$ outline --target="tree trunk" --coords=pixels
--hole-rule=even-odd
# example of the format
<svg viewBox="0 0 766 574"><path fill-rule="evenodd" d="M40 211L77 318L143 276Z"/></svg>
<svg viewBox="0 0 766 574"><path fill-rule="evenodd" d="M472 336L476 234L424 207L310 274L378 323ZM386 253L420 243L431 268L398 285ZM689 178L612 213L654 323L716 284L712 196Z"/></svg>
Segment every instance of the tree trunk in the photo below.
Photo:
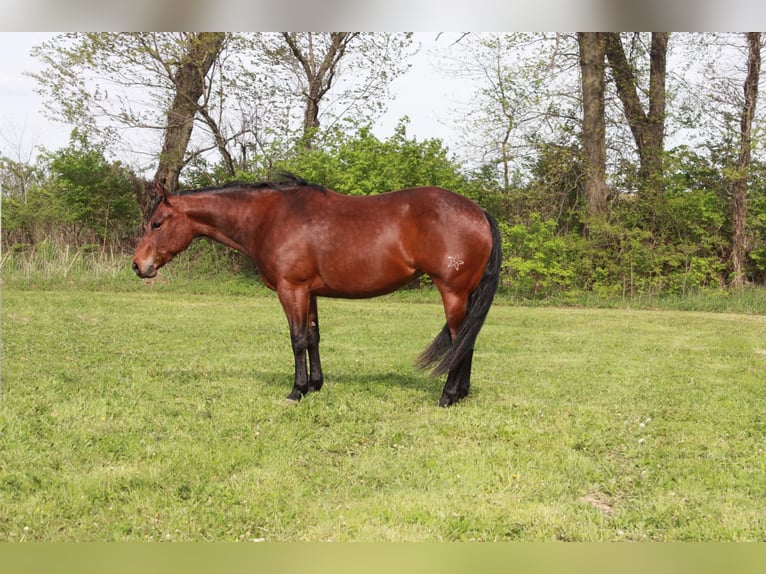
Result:
<svg viewBox="0 0 766 574"><path fill-rule="evenodd" d="M174 72L172 77L175 88L175 95L168 113L163 145L156 174L155 181L163 185L168 192L173 193L177 192L180 172L184 164L184 158L191 136L194 120L199 108L199 101L205 91L205 78L219 55L226 38L226 33L195 33L189 35L186 53Z"/></svg>
<svg viewBox="0 0 766 574"><path fill-rule="evenodd" d="M600 216L606 213L607 203L607 188L605 178L606 150L605 127L604 73L605 65L605 35L601 33L581 33L576 34L579 46L583 105L582 144L584 150L585 170L585 195L589 215Z"/></svg>
<svg viewBox="0 0 766 574"><path fill-rule="evenodd" d="M761 32L756 32L746 33L748 46L748 59L747 74L744 86L744 102L740 124L740 150L735 178L731 184L731 201L733 232L732 245L732 286L736 288L742 288L746 282L745 263L748 248L746 230L747 204L747 181L750 162L752 124L758 96L758 89L761 61Z"/></svg>
<svg viewBox="0 0 766 574"><path fill-rule="evenodd" d="M663 188L663 165L664 135L666 108L666 93L665 84L667 72L667 46L669 34L654 32L652 36L650 55L649 111L644 138L644 155L641 160L640 179L644 181L648 189L654 189L661 192Z"/></svg>
<svg viewBox="0 0 766 574"><path fill-rule="evenodd" d="M665 86L668 33L654 32L651 37L650 62L649 111L645 112L638 95L637 79L633 69L626 57L619 33L607 33L606 53L623 107L625 116L631 130L639 156L639 190L649 196L661 193L663 188L662 179L663 175L662 156L664 148L664 136L666 95Z"/></svg>

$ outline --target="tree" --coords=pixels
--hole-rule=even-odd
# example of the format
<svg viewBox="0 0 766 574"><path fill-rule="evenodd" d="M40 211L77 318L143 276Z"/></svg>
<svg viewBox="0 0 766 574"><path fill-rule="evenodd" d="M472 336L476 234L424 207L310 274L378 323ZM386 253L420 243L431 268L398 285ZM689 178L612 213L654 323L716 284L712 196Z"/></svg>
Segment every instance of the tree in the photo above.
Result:
<svg viewBox="0 0 766 574"><path fill-rule="evenodd" d="M315 54L314 34L307 32L307 41L305 49L299 44L297 33L290 33L284 32L282 35L292 55L299 64L305 76L306 83L303 95L305 106L303 125L304 134L308 135L312 129L319 128L319 103L332 86L338 64L343 57L349 44L359 36L359 32L333 32L329 34L329 41L323 54Z"/></svg>
<svg viewBox="0 0 766 574"><path fill-rule="evenodd" d="M2 206L0 210L2 237L4 244L11 238L11 243L33 243L33 231L30 224L30 215L37 215L34 203L35 190L45 181L45 170L40 159L34 164L27 161L21 161L4 156L0 156L0 187Z"/></svg>
<svg viewBox="0 0 766 574"><path fill-rule="evenodd" d="M748 171L750 166L752 127L758 96L758 86L760 78L761 58L761 32L751 32L746 34L748 47L747 58L747 73L743 88L744 98L740 121L740 133L739 154L735 175L730 188L733 232L732 243L732 265L733 269L732 286L740 288L745 284L745 262L747 254L747 236L746 231L747 209L747 191Z"/></svg>
<svg viewBox="0 0 766 574"><path fill-rule="evenodd" d="M344 32L318 33L284 33L256 34L253 40L254 71L247 75L258 74L257 85L275 95L282 94L290 107L294 107L294 96L300 97L303 107L301 126L304 145L310 147L315 133L322 123L323 116L327 117L326 127L330 127L341 118L354 118L362 124L370 122L371 116L383 110L389 84L408 68L407 58L412 41L412 34Z"/></svg>
<svg viewBox="0 0 766 574"><path fill-rule="evenodd" d="M587 33L579 32L577 35L579 48L583 107L582 138L585 172L584 192L589 215L598 217L604 215L607 209L606 160L605 94L605 77L606 33Z"/></svg>
<svg viewBox="0 0 766 574"><path fill-rule="evenodd" d="M619 33L606 33L606 53L626 119L631 130L639 156L639 179L641 191L651 195L662 191L662 155L664 148L666 93L665 87L668 33L662 32L653 32L651 36L649 80L648 93L648 111L646 111L640 97L638 76L633 65L628 59Z"/></svg>
<svg viewBox="0 0 766 574"><path fill-rule="evenodd" d="M687 80L692 87L686 91L686 97L682 102L684 126L697 146L716 170L716 188L720 196L726 203L726 224L724 228L728 240L722 256L729 274L724 280L736 289L756 277L764 277L764 225L765 221L762 180L760 176L764 163L764 149L759 136L765 117L763 107L756 104L764 77L759 73L763 36L739 33L706 33L684 36L685 62L688 67Z"/></svg>
<svg viewBox="0 0 766 574"><path fill-rule="evenodd" d="M526 163L544 143L555 140L562 145L571 144L569 127L578 121L579 99L571 97L577 77L571 72L576 62L571 56L576 50L574 35L530 33L493 34L472 33L461 37L439 52L448 72L477 86L468 106L455 116L464 141L463 150L481 171L496 170L503 190L509 192L517 185Z"/></svg>
<svg viewBox="0 0 766 574"><path fill-rule="evenodd" d="M303 108L303 131L309 144L322 117L331 118L326 127L345 117L363 123L383 108L389 83L409 66L405 57L412 42L410 34L352 33L325 34L135 33L79 33L58 35L32 51L45 64L42 71L34 75L51 117L73 124L93 141L114 146L114 142L128 142L135 129L142 132L129 151L156 159L156 178L172 190L178 185L179 172L185 165L217 149L229 177L245 166L249 149L264 153L277 140L282 151L291 135L293 111ZM153 131L155 138L146 138L146 130Z"/></svg>
<svg viewBox="0 0 766 574"><path fill-rule="evenodd" d="M36 145L32 144L25 144L27 134L25 128L18 132L10 127L7 132L0 128L0 148L7 148L7 155L0 154L0 187L3 197L18 197L26 203L29 189L42 177L42 172L38 166L33 165Z"/></svg>
<svg viewBox="0 0 766 574"><path fill-rule="evenodd" d="M26 161L19 161L4 156L0 156L0 188L3 197L11 197L25 204L27 203L28 195L30 188L36 184L42 176L40 167Z"/></svg>
<svg viewBox="0 0 766 574"><path fill-rule="evenodd" d="M33 49L32 54L41 60L44 66L42 71L31 75L38 81L38 89L52 118L72 124L91 141L113 147L115 142L126 142L130 130L153 131L162 142L134 150L158 159L156 177L172 190L177 186L179 171L188 159L187 150L195 117L203 117L215 137L221 137L221 131L208 110L225 95L224 90L216 89L211 74L224 49L229 34L218 33L71 33L58 35ZM221 149L220 142L215 142L206 149Z"/></svg>

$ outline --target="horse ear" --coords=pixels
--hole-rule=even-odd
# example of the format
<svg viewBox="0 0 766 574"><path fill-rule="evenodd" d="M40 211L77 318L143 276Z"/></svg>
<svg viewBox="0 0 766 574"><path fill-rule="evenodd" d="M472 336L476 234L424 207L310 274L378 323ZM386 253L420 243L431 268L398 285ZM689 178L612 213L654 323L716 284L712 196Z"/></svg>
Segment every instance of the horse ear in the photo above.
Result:
<svg viewBox="0 0 766 574"><path fill-rule="evenodd" d="M161 199L164 203L169 204L169 194L164 186L160 181L155 182L155 187L157 194Z"/></svg>

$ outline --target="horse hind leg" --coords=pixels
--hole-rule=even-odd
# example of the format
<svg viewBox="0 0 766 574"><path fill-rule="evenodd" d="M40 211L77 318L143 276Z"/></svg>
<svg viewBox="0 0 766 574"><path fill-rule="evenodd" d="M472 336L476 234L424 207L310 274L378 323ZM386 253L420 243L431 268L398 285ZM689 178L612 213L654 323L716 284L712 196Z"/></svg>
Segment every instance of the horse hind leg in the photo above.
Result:
<svg viewBox="0 0 766 574"><path fill-rule="evenodd" d="M469 394L472 363L473 350L470 351L453 369L448 372L448 376L441 396L439 402L439 407L447 407L463 399Z"/></svg>
<svg viewBox="0 0 766 574"><path fill-rule="evenodd" d="M466 397L469 393L473 351L472 341L469 348L460 350L456 349L461 333L460 329L464 322L468 313L468 297L453 293L447 287L436 282L442 295L447 321L445 328L449 330L451 345L444 358L436 370L447 368L448 375L439 402L439 406L446 407L451 405Z"/></svg>
<svg viewBox="0 0 766 574"><path fill-rule="evenodd" d="M473 352L473 348L470 348L464 355L448 372L447 379L444 386L442 394L438 403L440 407L447 407L458 402L464 398L469 394Z"/></svg>
<svg viewBox="0 0 766 574"><path fill-rule="evenodd" d="M465 397L469 393L471 368L475 342L485 320L494 298L499 282L502 254L501 239L500 232L494 219L487 213L487 217L492 235L492 247L480 281L472 288L465 282L469 276L465 274L463 281L450 283L444 280L434 281L442 296L451 340L450 345L434 371L440 373L449 372L439 405L448 406Z"/></svg>

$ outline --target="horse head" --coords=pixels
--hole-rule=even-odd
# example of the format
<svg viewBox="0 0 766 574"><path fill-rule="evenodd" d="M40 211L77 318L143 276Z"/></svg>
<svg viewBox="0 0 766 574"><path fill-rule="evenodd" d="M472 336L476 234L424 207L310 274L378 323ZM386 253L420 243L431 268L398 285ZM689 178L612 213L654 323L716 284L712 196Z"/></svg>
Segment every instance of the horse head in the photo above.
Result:
<svg viewBox="0 0 766 574"><path fill-rule="evenodd" d="M191 221L180 207L181 200L180 196L169 194L163 185L159 183L155 183L156 193L155 201L147 216L143 234L135 251L132 266L136 274L142 278L150 278L156 276L158 270L189 245L196 235Z"/></svg>

